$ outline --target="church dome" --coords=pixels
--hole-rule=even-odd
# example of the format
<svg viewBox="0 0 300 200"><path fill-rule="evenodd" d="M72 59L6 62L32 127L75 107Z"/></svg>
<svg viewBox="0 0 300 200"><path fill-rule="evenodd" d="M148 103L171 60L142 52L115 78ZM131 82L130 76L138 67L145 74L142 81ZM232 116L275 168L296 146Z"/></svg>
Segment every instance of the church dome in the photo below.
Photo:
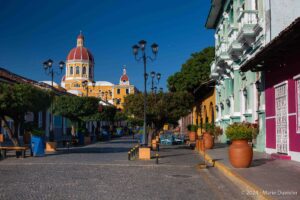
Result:
<svg viewBox="0 0 300 200"><path fill-rule="evenodd" d="M67 57L67 61L76 60L86 60L94 63L94 59L92 54L88 49L84 47L84 37L81 32L77 38L77 47L73 48L69 53Z"/></svg>

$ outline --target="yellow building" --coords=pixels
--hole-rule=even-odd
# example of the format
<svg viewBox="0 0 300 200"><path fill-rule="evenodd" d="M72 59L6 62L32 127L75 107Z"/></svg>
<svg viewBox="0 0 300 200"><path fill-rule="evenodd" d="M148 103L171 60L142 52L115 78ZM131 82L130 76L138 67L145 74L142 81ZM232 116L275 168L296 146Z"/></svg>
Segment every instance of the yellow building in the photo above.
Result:
<svg viewBox="0 0 300 200"><path fill-rule="evenodd" d="M123 108L124 97L129 94L132 94L136 92L134 85L130 85L129 78L126 72L126 68L123 68L123 73L121 76L119 84L114 84L110 82L104 81L94 81L94 60L93 56L89 50L84 46L84 36L80 33L77 39L77 46L70 51L67 57L66 66L66 72L64 77L62 78L61 85L63 87L69 92L76 95L81 96L92 96L101 98L102 100L114 105L118 108Z"/></svg>
<svg viewBox="0 0 300 200"><path fill-rule="evenodd" d="M216 112L215 107L216 97L216 93L215 86L214 88L215 82L213 81L209 81L199 86L195 91L195 93L198 98L197 97L197 102L193 108L193 114L192 116L193 120L193 124L195 124L202 128L198 130L198 134L200 134L204 131L206 122L207 123L214 123L215 121Z"/></svg>

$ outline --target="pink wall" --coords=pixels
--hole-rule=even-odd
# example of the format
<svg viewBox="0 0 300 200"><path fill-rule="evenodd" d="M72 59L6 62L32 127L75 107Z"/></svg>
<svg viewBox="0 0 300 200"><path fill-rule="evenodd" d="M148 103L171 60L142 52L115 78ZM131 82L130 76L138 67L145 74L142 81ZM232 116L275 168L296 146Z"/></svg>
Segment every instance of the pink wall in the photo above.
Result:
<svg viewBox="0 0 300 200"><path fill-rule="evenodd" d="M266 71L266 79L265 84L266 88L265 91L266 113L266 148L276 148L276 136L275 99L275 92L274 85L275 85L287 80L288 82L288 103L289 125L289 150L292 151L300 152L300 134L296 134L296 118L295 114L296 110L295 82L293 77L300 74L300 63L299 59L294 58L289 60L284 67L279 67L277 66L271 67L269 71Z"/></svg>
<svg viewBox="0 0 300 200"><path fill-rule="evenodd" d="M276 147L276 131L275 120L274 118L272 119L266 119L266 146L267 148L271 148L275 149Z"/></svg>

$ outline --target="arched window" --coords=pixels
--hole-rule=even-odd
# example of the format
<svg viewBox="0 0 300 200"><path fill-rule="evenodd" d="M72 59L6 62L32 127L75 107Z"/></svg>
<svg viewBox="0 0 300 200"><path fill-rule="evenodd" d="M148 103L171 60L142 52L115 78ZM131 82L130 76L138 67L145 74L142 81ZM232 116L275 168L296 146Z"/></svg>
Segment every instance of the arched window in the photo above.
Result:
<svg viewBox="0 0 300 200"><path fill-rule="evenodd" d="M70 67L70 75L73 75L73 67Z"/></svg>
<svg viewBox="0 0 300 200"><path fill-rule="evenodd" d="M76 66L76 74L79 74L80 73L79 68L79 66Z"/></svg>
<svg viewBox="0 0 300 200"><path fill-rule="evenodd" d="M85 75L86 73L86 67L84 66L82 70L82 74Z"/></svg>

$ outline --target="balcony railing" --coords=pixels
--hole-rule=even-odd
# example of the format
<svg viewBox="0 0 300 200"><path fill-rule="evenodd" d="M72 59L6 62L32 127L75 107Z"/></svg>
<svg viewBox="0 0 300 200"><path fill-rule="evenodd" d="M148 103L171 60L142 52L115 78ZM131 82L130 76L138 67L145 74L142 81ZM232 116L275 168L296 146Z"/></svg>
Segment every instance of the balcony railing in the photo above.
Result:
<svg viewBox="0 0 300 200"><path fill-rule="evenodd" d="M258 11L256 10L245 10L240 12L242 13L239 15L238 22L238 30L239 28L237 39L240 43L245 43L250 44L254 42L256 37L258 34L262 29L261 24L260 26L258 15Z"/></svg>

